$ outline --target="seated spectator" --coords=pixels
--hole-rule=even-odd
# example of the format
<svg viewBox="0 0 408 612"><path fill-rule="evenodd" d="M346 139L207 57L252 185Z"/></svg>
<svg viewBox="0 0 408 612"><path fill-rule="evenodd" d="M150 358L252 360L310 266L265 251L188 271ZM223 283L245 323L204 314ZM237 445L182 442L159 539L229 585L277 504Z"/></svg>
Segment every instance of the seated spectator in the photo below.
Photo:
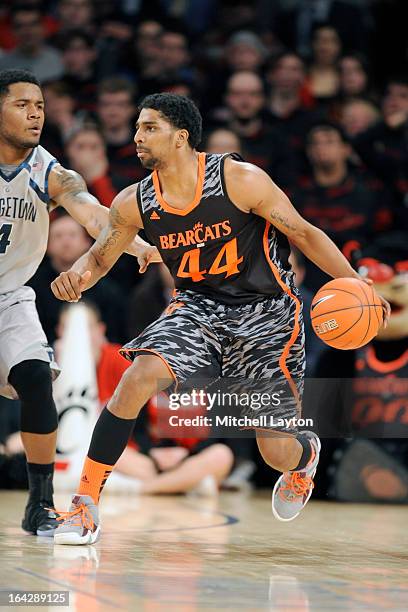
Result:
<svg viewBox="0 0 408 612"><path fill-rule="evenodd" d="M134 141L135 130L134 121L136 110L134 101L135 91L133 84L125 78L112 77L101 82L98 88L97 97L97 114L107 147L107 155L111 171L115 179L115 185L118 190L138 181L145 176L146 172L140 163L136 154L136 147Z"/></svg>
<svg viewBox="0 0 408 612"><path fill-rule="evenodd" d="M77 109L90 113L95 110L95 100L97 88L96 64L97 54L95 43L95 39L89 34L81 30L71 30L65 34L61 40L60 44L62 51L62 58L64 66L64 75L63 80L75 94L77 105Z"/></svg>
<svg viewBox="0 0 408 612"><path fill-rule="evenodd" d="M239 136L246 154L246 160L259 166L276 179L284 170L287 159L285 142L282 134L275 128L270 126L265 118L265 95L263 83L260 77L253 72L237 72L228 80L225 97L226 107L213 116L216 118Z"/></svg>
<svg viewBox="0 0 408 612"><path fill-rule="evenodd" d="M341 51L342 45L337 31L331 26L327 24L320 24L314 30L312 40L312 54L311 63L309 67L308 82L312 94L320 103L328 103L338 94L339 88L339 73L337 67L337 62Z"/></svg>
<svg viewBox="0 0 408 612"><path fill-rule="evenodd" d="M366 97L370 95L371 91L368 64L364 57L356 54L348 54L341 57L338 64L339 70L339 93L344 98L356 97L361 96Z"/></svg>
<svg viewBox="0 0 408 612"><path fill-rule="evenodd" d="M222 128L218 128L209 133L206 140L205 151L209 153L216 153L218 154L228 152L235 152L243 155L241 141L237 134L231 130Z"/></svg>
<svg viewBox="0 0 408 612"><path fill-rule="evenodd" d="M136 29L135 35L124 48L119 62L124 68L129 77L134 79L137 74L137 81L139 89L145 95L157 92L160 87L159 82L161 71L161 58L160 39L163 32L163 27L158 21L150 19L141 22Z"/></svg>
<svg viewBox="0 0 408 612"><path fill-rule="evenodd" d="M30 284L36 292L37 299L36 303L39 316L45 332L50 343L55 340L55 329L63 303L55 298L50 290L50 284L60 272L68 270L78 258L88 250L91 243L91 239L80 224L65 213L61 213L50 225L47 258L43 260L37 272L31 280ZM124 311L125 297L120 286L108 277L105 277L96 285L87 291L87 297L95 302L104 314L104 318L107 325L107 334L110 341L121 342L126 341Z"/></svg>
<svg viewBox="0 0 408 612"><path fill-rule="evenodd" d="M361 98L351 98L343 103L340 112L339 122L345 133L350 139L354 138L368 130L372 126L376 124L380 119L380 112L374 103L367 99Z"/></svg>
<svg viewBox="0 0 408 612"><path fill-rule="evenodd" d="M289 146L293 154L300 157L303 151L304 140L307 132L317 121L323 119L323 113L317 110L315 102L306 85L306 70L302 58L295 53L286 51L277 56L274 60L270 62L266 72L266 78L270 88L267 104L268 114L268 121L273 125L280 127L284 132Z"/></svg>
<svg viewBox="0 0 408 612"><path fill-rule="evenodd" d="M160 80L165 83L172 80L181 79L190 83L194 83L196 78L195 73L195 68L191 66L191 55L187 37L182 31L178 31L174 29L167 29L162 32L159 37L159 45L161 57L161 73Z"/></svg>
<svg viewBox="0 0 408 612"><path fill-rule="evenodd" d="M65 147L65 155L69 167L81 174L90 190L99 200L105 206L110 207L112 201L119 191L120 177L115 177L111 172L107 156L105 140L97 127L91 124L87 124L72 132L66 140Z"/></svg>
<svg viewBox="0 0 408 612"><path fill-rule="evenodd" d="M267 56L267 50L264 46L260 38L254 33L250 31L241 30L233 34L228 40L224 50L226 64L231 74L232 73L244 71L256 72L260 72Z"/></svg>
<svg viewBox="0 0 408 612"><path fill-rule="evenodd" d="M346 243L356 241L362 244L371 239L374 232L387 230L392 224L392 200L381 182L361 170L348 165L351 150L340 127L329 123L322 123L312 128L307 137L306 151L311 167L311 172L298 180L297 184L291 191L291 197L294 204L305 218L328 234L340 249L346 248ZM313 292L330 279L307 259L305 285Z"/></svg>
<svg viewBox="0 0 408 612"><path fill-rule="evenodd" d="M94 18L94 8L91 0L57 0L56 14L59 26L58 35L65 35L72 30L81 30L90 34L95 35Z"/></svg>
<svg viewBox="0 0 408 612"><path fill-rule="evenodd" d="M17 43L15 48L0 58L0 70L22 68L32 71L40 81L44 81L56 79L62 76L64 69L60 54L57 50L51 47L46 44L46 34L42 20L42 14L39 8L35 6L17 4L12 8L11 18L12 26Z"/></svg>
<svg viewBox="0 0 408 612"><path fill-rule="evenodd" d="M370 170L387 183L392 188L398 203L398 223L406 228L408 220L408 151L406 134L408 123L408 79L404 76L390 79L382 101L382 120L363 133L357 135L353 142L353 147Z"/></svg>
<svg viewBox="0 0 408 612"><path fill-rule="evenodd" d="M186 428L170 437L169 432L165 438L157 435L163 429L159 425L161 419L163 424L168 420L169 416L167 395L162 394L153 397L145 408L145 416L144 429L141 421L133 434L139 452L134 453L132 462L121 466L122 472L141 480L141 494L168 494L194 492L206 496L216 496L220 486L231 470L234 459L233 453L227 445L212 439L203 438L204 432L202 427L197 428L200 437L194 437L194 428ZM183 411L183 415L192 418L198 414L204 414L205 409L194 407ZM169 426L163 428L168 430Z"/></svg>
<svg viewBox="0 0 408 612"><path fill-rule="evenodd" d="M82 124L83 118L80 113L75 113L76 103L75 94L64 81L51 81L44 84L42 88L46 107L46 119L41 138L41 144L62 162L64 159L64 141L71 133L79 128Z"/></svg>
<svg viewBox="0 0 408 612"><path fill-rule="evenodd" d="M0 56L2 50L7 51L14 49L18 43L18 41L12 27L12 21L10 9L12 8L13 0L7 0L0 5ZM53 15L42 12L41 20L44 30L46 38L50 38L58 29L58 23ZM42 4L39 2L34 0L33 4Z"/></svg>

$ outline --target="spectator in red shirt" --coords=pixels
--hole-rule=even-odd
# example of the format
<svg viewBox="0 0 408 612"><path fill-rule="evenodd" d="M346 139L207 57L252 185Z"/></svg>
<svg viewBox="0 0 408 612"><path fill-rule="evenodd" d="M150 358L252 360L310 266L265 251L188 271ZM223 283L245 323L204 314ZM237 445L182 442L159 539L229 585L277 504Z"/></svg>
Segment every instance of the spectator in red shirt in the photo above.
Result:
<svg viewBox="0 0 408 612"><path fill-rule="evenodd" d="M81 174L85 180L90 190L101 203L108 207L110 207L112 201L119 190L118 184L121 178L115 178L111 171L106 152L106 145L103 136L96 126L91 124L86 124L72 132L67 139L65 145L65 154L69 167Z"/></svg>

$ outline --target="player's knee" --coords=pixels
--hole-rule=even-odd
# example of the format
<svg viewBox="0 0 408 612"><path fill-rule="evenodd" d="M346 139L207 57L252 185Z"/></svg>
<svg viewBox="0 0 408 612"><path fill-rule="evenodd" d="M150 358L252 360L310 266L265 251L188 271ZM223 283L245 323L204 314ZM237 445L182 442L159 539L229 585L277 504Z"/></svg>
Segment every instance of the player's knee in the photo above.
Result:
<svg viewBox="0 0 408 612"><path fill-rule="evenodd" d="M155 392L165 389L171 384L172 378L168 369L164 362L157 355L140 355L135 360L132 366L124 373L130 384L136 385L150 389Z"/></svg>
<svg viewBox="0 0 408 612"><path fill-rule="evenodd" d="M52 377L50 368L48 363L40 360L27 360L15 365L11 370L9 376L9 381L16 390L20 398L23 402L35 398L36 401L43 401L48 399L52 394Z"/></svg>
<svg viewBox="0 0 408 612"><path fill-rule="evenodd" d="M27 360L18 364L11 369L9 376L9 381L16 390L21 401L21 430L28 433L47 434L53 432L57 428L58 422L57 412L52 395L52 377L50 368L48 363L40 360Z"/></svg>
<svg viewBox="0 0 408 612"><path fill-rule="evenodd" d="M259 450L265 462L271 467L281 472L288 470L291 463L291 459L294 451L296 448L296 439L292 437L259 437L257 440Z"/></svg>
<svg viewBox="0 0 408 612"><path fill-rule="evenodd" d="M153 395L166 388L172 383L172 379L168 370L159 357L153 356L142 355L137 357L133 363L124 373L116 391L109 403L109 409L118 416L125 418L136 417L141 408Z"/></svg>

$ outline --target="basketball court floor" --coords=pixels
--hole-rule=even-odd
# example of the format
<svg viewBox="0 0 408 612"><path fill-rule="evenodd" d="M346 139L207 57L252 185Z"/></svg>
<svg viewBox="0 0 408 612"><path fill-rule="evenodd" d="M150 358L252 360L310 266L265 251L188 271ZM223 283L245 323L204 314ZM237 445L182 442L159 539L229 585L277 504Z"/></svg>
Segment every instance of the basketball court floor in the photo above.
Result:
<svg viewBox="0 0 408 612"><path fill-rule="evenodd" d="M204 610L267 610L276 612L343 611L408 611L408 563L407 508L383 505L347 505L312 501L298 519L290 523L280 523L271 516L269 494L222 494L218 500L188 497L117 497L105 494L102 505L103 531L101 540L94 546L82 547L54 546L51 540L24 535L19 526L26 495L20 492L0 492L0 590L70 591L70 607L48 607L57 610L83 610L87 612L119 610L157 612L192 612ZM67 496L58 495L57 508L66 509Z"/></svg>

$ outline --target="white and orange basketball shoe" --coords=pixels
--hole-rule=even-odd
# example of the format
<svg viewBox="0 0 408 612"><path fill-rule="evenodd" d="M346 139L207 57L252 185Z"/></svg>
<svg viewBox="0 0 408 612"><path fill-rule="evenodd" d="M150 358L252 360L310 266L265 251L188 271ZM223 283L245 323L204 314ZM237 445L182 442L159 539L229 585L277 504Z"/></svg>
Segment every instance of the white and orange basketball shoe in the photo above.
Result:
<svg viewBox="0 0 408 612"><path fill-rule="evenodd" d="M57 512L60 516L57 520L62 522L54 532L54 543L68 545L84 545L96 543L100 533L100 524L98 507L90 496L77 494L73 496L69 512Z"/></svg>
<svg viewBox="0 0 408 612"><path fill-rule="evenodd" d="M313 482L313 478L316 472L321 446L320 440L314 432L302 431L301 433L309 439L314 453L306 467L298 471L291 471L283 473L277 481L273 490L272 497L272 511L275 517L281 521L291 521L297 517L310 498L314 486Z"/></svg>

